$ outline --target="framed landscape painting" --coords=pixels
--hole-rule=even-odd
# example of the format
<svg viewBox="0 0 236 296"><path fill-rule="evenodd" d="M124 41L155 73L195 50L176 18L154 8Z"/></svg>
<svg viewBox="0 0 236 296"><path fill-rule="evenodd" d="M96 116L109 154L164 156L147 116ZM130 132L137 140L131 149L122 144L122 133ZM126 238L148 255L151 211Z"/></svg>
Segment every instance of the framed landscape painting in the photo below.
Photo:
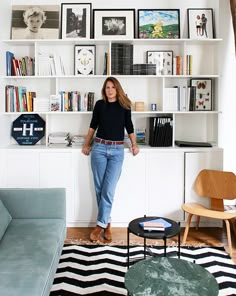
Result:
<svg viewBox="0 0 236 296"><path fill-rule="evenodd" d="M11 35L11 39L59 39L59 5L12 5L12 20Z"/></svg>
<svg viewBox="0 0 236 296"><path fill-rule="evenodd" d="M167 38L168 39L176 39L180 38L180 13L179 9L138 9L138 38L157 39Z"/></svg>
<svg viewBox="0 0 236 296"><path fill-rule="evenodd" d="M76 76L85 75L95 75L95 45L75 45L74 55L75 65L75 69L74 71Z"/></svg>
<svg viewBox="0 0 236 296"><path fill-rule="evenodd" d="M93 9L93 16L94 28L93 30L95 39L133 39L135 36L135 9Z"/></svg>
<svg viewBox="0 0 236 296"><path fill-rule="evenodd" d="M90 38L91 28L91 3L71 3L65 4L67 3L62 3L61 6L61 37L62 39L73 38L81 38L88 39Z"/></svg>
<svg viewBox="0 0 236 296"><path fill-rule="evenodd" d="M209 8L198 8L196 9L189 9L187 10L188 16L188 37L191 39L209 39L214 38L213 14L213 9Z"/></svg>

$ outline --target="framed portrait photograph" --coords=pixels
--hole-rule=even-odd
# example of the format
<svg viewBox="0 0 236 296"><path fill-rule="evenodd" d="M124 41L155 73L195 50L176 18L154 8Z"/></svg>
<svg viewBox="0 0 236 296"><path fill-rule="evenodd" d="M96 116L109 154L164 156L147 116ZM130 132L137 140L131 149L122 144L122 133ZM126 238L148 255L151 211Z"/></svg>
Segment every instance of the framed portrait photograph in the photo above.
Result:
<svg viewBox="0 0 236 296"><path fill-rule="evenodd" d="M212 79L200 79L194 78L190 80L190 85L196 87L196 94L195 111L211 111L213 106L212 105Z"/></svg>
<svg viewBox="0 0 236 296"><path fill-rule="evenodd" d="M59 5L12 5L12 18L11 35L11 39L59 39Z"/></svg>
<svg viewBox="0 0 236 296"><path fill-rule="evenodd" d="M155 64L156 66L156 75L172 75L173 73L173 51L147 51L146 54L146 62L149 64Z"/></svg>
<svg viewBox="0 0 236 296"><path fill-rule="evenodd" d="M93 11L93 21L94 25L93 30L93 34L95 39L133 39L135 36L135 9L95 9Z"/></svg>
<svg viewBox="0 0 236 296"><path fill-rule="evenodd" d="M211 8L202 8L192 9L192 8L187 10L188 18L188 38L193 39L209 39L214 38L214 34L213 15L213 9Z"/></svg>
<svg viewBox="0 0 236 296"><path fill-rule="evenodd" d="M88 39L90 38L91 30L91 3L62 3L61 6L61 37L62 39L73 38L81 38Z"/></svg>
<svg viewBox="0 0 236 296"><path fill-rule="evenodd" d="M76 76L87 75L95 75L95 60L96 56L95 53L96 53L95 49L96 49L95 45L75 45L74 50L74 64L75 66L74 73Z"/></svg>
<svg viewBox="0 0 236 296"><path fill-rule="evenodd" d="M138 38L155 39L160 39L164 38L171 39L176 39L180 38L180 13L179 9L138 9Z"/></svg>

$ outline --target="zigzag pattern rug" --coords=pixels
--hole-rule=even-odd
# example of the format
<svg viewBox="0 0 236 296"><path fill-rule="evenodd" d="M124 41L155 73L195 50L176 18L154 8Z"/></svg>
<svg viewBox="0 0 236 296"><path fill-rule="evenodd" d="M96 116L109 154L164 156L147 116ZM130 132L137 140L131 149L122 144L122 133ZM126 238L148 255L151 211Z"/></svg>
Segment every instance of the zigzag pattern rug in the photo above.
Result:
<svg viewBox="0 0 236 296"><path fill-rule="evenodd" d="M105 245L101 246L93 245L64 245L61 257L54 281L51 291L50 296L73 296L78 295L95 296L104 296L127 295L127 291L124 286L124 276L127 270L127 250L126 246L113 246ZM189 247L181 247L181 259L193 261L197 264L201 265L214 275L219 285L219 296L223 296L236 295L236 266L223 248L211 248L205 247L201 248ZM143 257L143 247L139 246L130 246L131 265L136 260ZM163 255L163 248L159 246L149 248L150 252L156 255ZM177 247L169 247L167 250L167 256L171 256L177 258Z"/></svg>

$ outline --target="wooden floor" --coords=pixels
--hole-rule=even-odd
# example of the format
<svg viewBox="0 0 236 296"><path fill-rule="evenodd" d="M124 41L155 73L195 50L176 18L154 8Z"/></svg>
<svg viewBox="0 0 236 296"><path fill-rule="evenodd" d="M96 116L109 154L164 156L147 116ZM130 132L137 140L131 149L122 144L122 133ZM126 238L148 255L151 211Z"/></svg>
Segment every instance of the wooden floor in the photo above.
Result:
<svg viewBox="0 0 236 296"><path fill-rule="evenodd" d="M191 228L187 240L187 245L196 246L202 246L206 245L211 246L224 246L226 250L228 250L227 245L228 245L226 233L224 228L200 228L197 231L195 228ZM89 235L92 229L93 228L81 228L71 227L67 229L67 235L66 242L71 243L75 242L83 244L90 243L89 239ZM123 245L127 244L127 228L112 228L112 235L113 239L112 244L123 244ZM236 238L234 233L232 232L233 255L232 258L236 264ZM133 235L131 235L130 238L131 244L135 244L142 243L143 239ZM167 241L168 245L173 245L177 243L177 238L174 238ZM149 240L151 245L152 243L156 244L162 244L162 240ZM181 229L181 239L182 241L183 230L185 229Z"/></svg>

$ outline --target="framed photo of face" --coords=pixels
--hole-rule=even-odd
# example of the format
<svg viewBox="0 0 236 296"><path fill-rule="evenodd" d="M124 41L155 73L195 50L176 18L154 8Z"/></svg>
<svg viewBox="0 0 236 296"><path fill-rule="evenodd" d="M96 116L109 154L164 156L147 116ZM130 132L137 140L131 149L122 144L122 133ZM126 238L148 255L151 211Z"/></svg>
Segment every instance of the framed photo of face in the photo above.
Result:
<svg viewBox="0 0 236 296"><path fill-rule="evenodd" d="M93 30L95 39L133 39L135 36L135 9L93 9L93 18L94 26Z"/></svg>
<svg viewBox="0 0 236 296"><path fill-rule="evenodd" d="M188 37L191 39L209 39L214 38L213 14L213 9L211 8L208 9L204 8L198 8L196 9L189 9L187 10L188 16Z"/></svg>
<svg viewBox="0 0 236 296"><path fill-rule="evenodd" d="M76 76L87 75L95 75L95 57L96 59L95 52L95 45L75 45L74 50L74 59L75 63L74 64L75 66L74 73Z"/></svg>
<svg viewBox="0 0 236 296"><path fill-rule="evenodd" d="M71 3L65 4L67 3L62 3L61 6L61 38L64 39L73 38L88 39L90 38L91 28L91 3Z"/></svg>
<svg viewBox="0 0 236 296"><path fill-rule="evenodd" d="M173 51L147 51L146 54L146 62L149 64L155 64L156 66L156 75L172 75L173 73Z"/></svg>
<svg viewBox="0 0 236 296"><path fill-rule="evenodd" d="M180 38L180 13L179 9L138 9L138 38L155 39L176 39Z"/></svg>
<svg viewBox="0 0 236 296"><path fill-rule="evenodd" d="M12 18L11 35L11 39L59 39L59 5L12 5Z"/></svg>
<svg viewBox="0 0 236 296"><path fill-rule="evenodd" d="M196 87L196 94L195 111L210 111L213 109L212 102L212 79L200 79L194 78L190 80L190 85Z"/></svg>

